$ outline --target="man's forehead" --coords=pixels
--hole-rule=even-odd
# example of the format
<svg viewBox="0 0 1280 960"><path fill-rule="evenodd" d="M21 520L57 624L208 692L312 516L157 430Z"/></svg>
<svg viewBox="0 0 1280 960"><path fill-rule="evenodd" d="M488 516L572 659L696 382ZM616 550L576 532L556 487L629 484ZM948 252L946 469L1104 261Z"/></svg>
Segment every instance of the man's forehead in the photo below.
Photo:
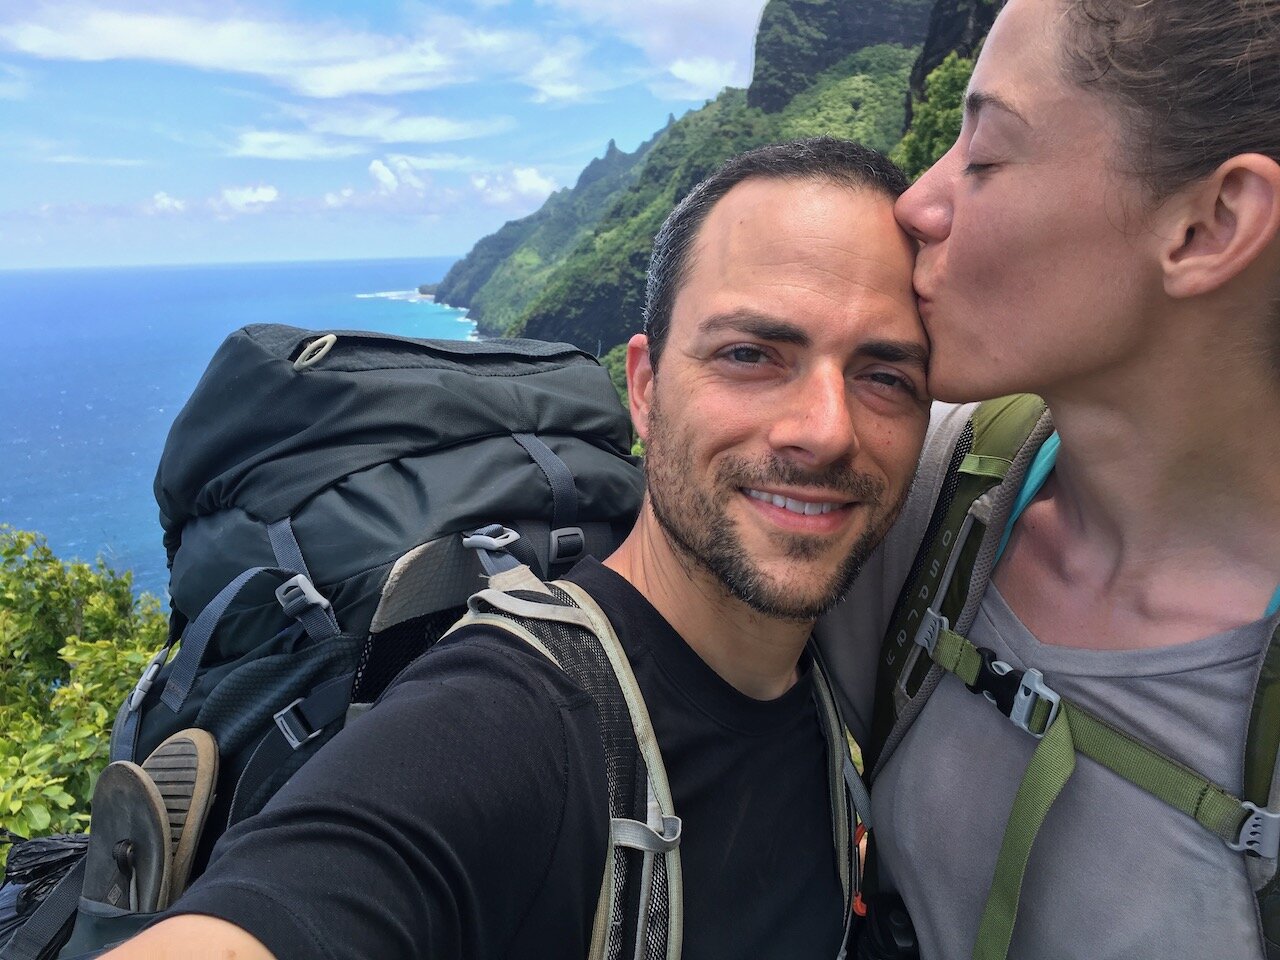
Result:
<svg viewBox="0 0 1280 960"><path fill-rule="evenodd" d="M744 310L787 317L787 308L839 313L844 302L884 301L885 308L915 306L911 282L915 248L893 218L892 198L876 189L823 180L755 178L736 185L711 209L698 234L677 290L675 314L700 316Z"/></svg>

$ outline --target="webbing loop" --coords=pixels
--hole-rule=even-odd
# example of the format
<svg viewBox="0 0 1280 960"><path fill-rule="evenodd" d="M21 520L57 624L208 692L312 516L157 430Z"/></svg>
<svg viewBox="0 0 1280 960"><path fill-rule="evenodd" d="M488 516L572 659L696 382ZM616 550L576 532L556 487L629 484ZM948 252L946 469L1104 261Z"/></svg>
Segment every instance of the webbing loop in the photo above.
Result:
<svg viewBox="0 0 1280 960"><path fill-rule="evenodd" d="M665 853L676 849L679 845L682 832L682 820L677 816L662 816L662 830L660 831L640 821L626 818L610 818L610 838L613 845L654 853Z"/></svg>
<svg viewBox="0 0 1280 960"><path fill-rule="evenodd" d="M499 524L491 524L464 535L462 541L464 547L475 550L487 575L492 577L502 572L514 569L520 565L519 561L508 553L506 548L521 538L520 534Z"/></svg>

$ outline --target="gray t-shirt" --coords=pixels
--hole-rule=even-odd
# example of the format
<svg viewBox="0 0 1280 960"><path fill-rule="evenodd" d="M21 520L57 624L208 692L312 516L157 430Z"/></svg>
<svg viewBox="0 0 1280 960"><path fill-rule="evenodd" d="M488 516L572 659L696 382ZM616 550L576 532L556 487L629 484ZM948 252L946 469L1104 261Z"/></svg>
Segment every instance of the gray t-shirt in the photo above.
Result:
<svg viewBox="0 0 1280 960"><path fill-rule="evenodd" d="M1019 960L1264 960L1253 895L1242 856L1189 818L1087 758L1079 757L1074 773L1048 815L1031 853L1010 954ZM925 960L969 958L1013 798L1036 743L954 676L947 674L877 779L872 806L880 863L912 913ZM1019 621L994 586L990 586L969 637L1018 668L1038 667L1062 695L1236 793L1241 789L1243 749L1254 682L1277 617L1192 643L1151 650L1097 651L1041 644Z"/></svg>
<svg viewBox="0 0 1280 960"><path fill-rule="evenodd" d="M1083 757L1049 816L1032 852L1010 955L1018 960L1262 960L1264 954L1244 859L1193 821ZM921 936L924 960L969 958L1012 800L1036 742L948 674L879 776L873 791L873 824L882 866L905 897ZM1101 652L1042 645L1022 625L992 587L968 636L1019 667L1037 667L1062 694L1236 792L1241 788L1244 737L1260 658L1280 616L1193 643L1158 650ZM878 650L935 502L957 437L976 405L936 404L912 494L891 534L869 558L847 599L814 628L852 732L863 743L868 736Z"/></svg>

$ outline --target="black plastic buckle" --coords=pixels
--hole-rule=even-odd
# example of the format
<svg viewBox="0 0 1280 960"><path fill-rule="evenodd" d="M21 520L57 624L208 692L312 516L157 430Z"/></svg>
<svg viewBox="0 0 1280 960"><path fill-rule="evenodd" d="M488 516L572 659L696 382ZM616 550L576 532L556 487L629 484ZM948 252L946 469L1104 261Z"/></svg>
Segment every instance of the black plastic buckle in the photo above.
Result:
<svg viewBox="0 0 1280 960"><path fill-rule="evenodd" d="M549 565L574 562L582 558L585 554L585 535L580 527L564 527L551 530L549 545Z"/></svg>
<svg viewBox="0 0 1280 960"><path fill-rule="evenodd" d="M291 748L296 750L320 735L323 729L311 730L303 718L300 710L296 709L303 703L303 699L299 698L273 715L276 725Z"/></svg>
<svg viewBox="0 0 1280 960"><path fill-rule="evenodd" d="M993 704L1007 717L1011 717L1014 709L1015 701L1022 684L1023 672L996 658L995 652L987 648L976 648L983 661L979 672L973 683L966 686L971 692L982 695Z"/></svg>

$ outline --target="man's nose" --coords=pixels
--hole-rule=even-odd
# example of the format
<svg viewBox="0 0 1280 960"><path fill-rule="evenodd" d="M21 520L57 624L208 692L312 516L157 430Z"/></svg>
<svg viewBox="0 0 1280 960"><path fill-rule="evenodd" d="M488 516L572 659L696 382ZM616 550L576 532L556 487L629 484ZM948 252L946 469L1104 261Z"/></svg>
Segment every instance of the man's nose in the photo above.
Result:
<svg viewBox="0 0 1280 960"><path fill-rule="evenodd" d="M797 382L790 395L777 411L770 437L771 444L778 453L809 466L821 466L851 457L858 451L858 441L852 414L853 401L844 371L832 365L818 368Z"/></svg>

